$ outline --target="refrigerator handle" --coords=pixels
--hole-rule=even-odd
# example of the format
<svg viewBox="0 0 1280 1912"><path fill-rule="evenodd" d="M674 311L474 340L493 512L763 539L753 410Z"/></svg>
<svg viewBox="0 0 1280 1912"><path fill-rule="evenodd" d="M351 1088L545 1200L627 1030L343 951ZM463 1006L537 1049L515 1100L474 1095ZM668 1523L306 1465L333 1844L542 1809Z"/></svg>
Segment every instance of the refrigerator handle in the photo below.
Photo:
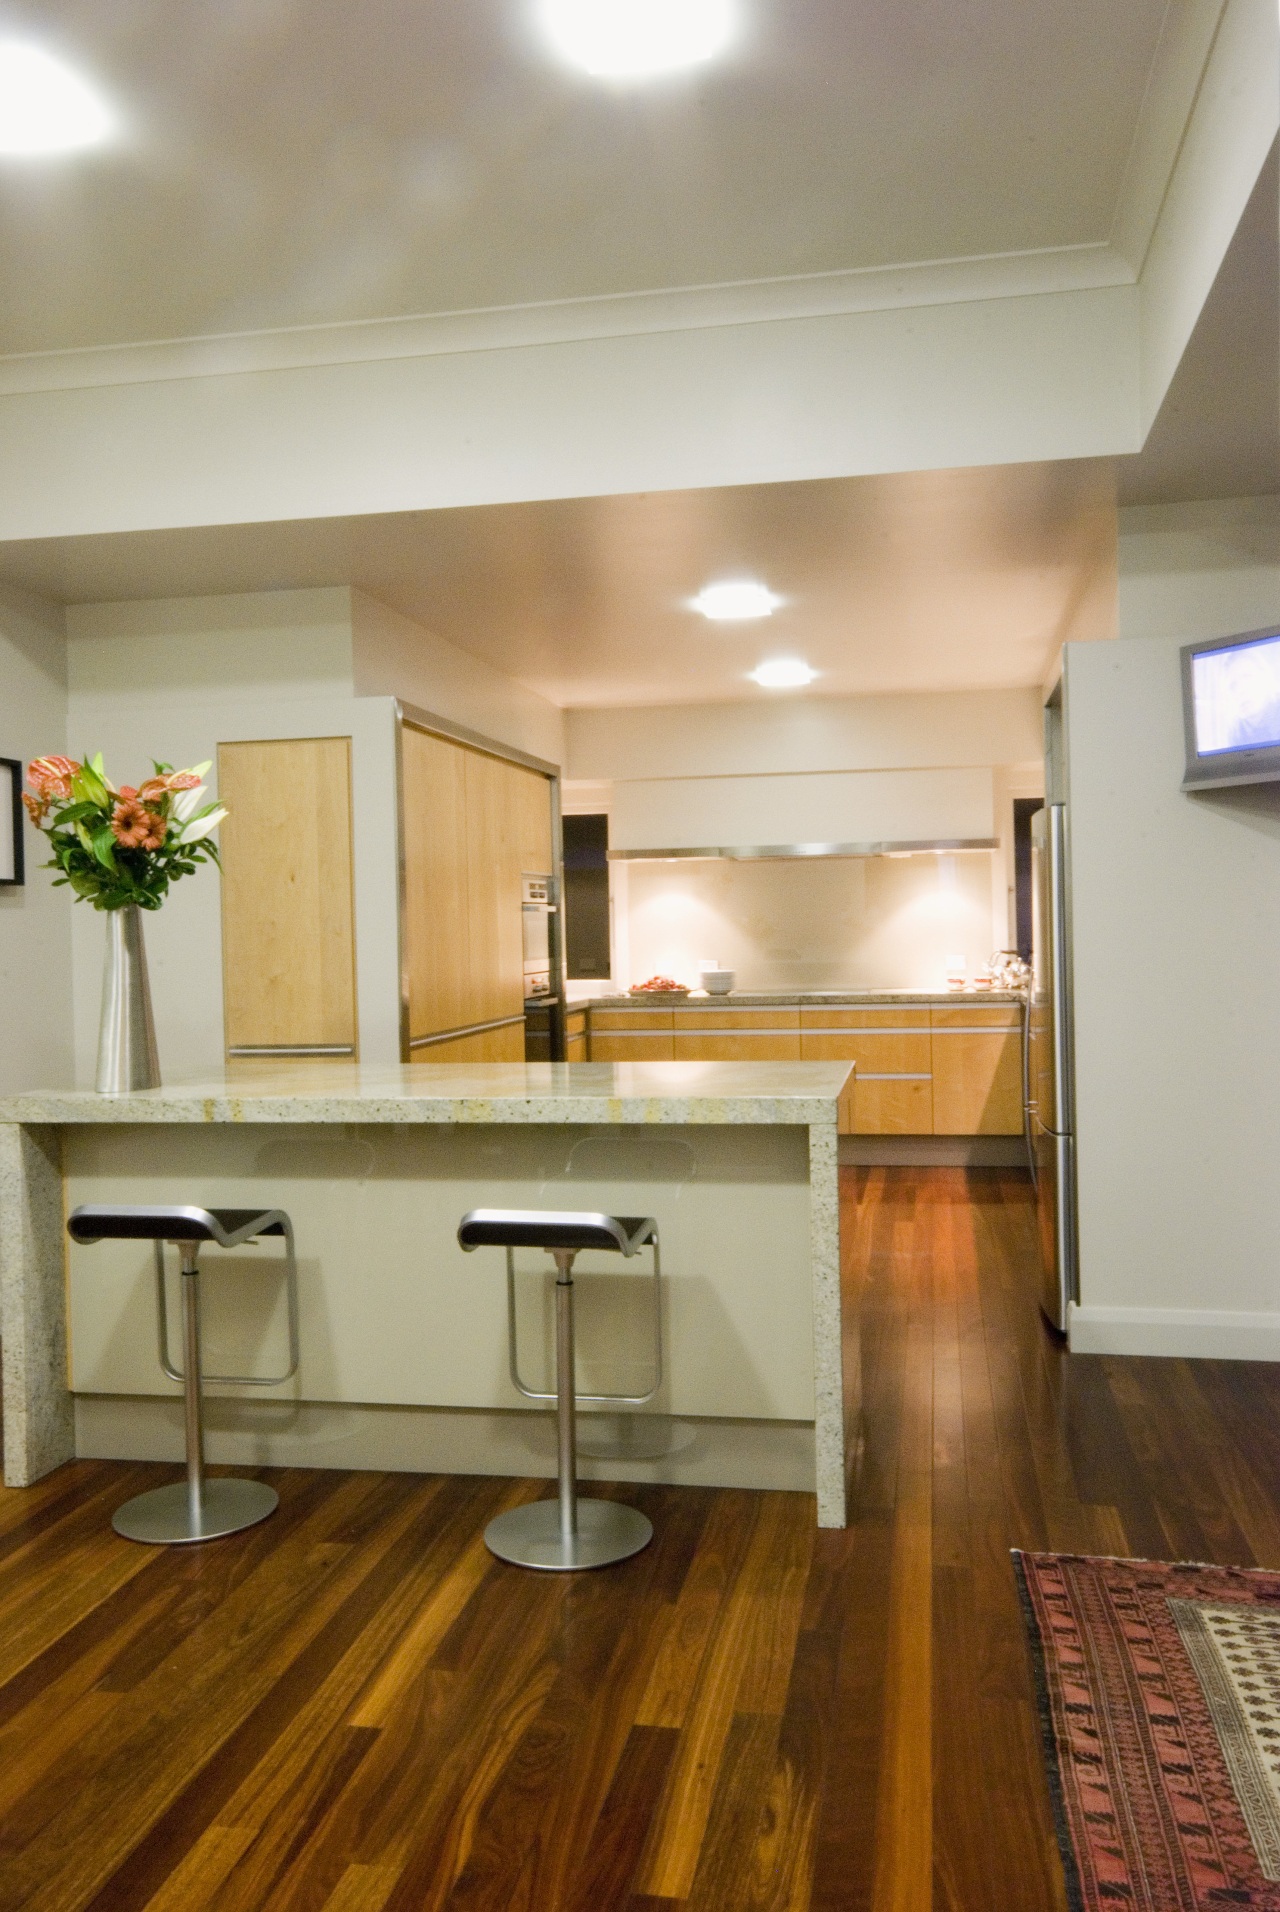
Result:
<svg viewBox="0 0 1280 1912"><path fill-rule="evenodd" d="M1049 833L1048 838L1050 893L1049 956L1053 995L1053 1039L1056 1101L1052 1124L1057 1132L1072 1134L1074 1127L1072 1014L1067 912L1066 867L1066 812L1063 804L1048 806Z"/></svg>
<svg viewBox="0 0 1280 1912"><path fill-rule="evenodd" d="M1024 1141L1027 1153L1028 1167L1034 1188L1038 1183L1038 1179L1032 1120L1030 1054L1030 995L1029 989L1022 1002L1022 1093L1024 1128Z"/></svg>

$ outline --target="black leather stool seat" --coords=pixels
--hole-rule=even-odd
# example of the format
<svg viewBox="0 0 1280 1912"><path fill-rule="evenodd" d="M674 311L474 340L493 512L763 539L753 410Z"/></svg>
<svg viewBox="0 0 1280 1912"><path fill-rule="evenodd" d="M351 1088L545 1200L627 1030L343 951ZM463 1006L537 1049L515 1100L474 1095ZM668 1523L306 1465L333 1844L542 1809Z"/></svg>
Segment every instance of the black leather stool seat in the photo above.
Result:
<svg viewBox="0 0 1280 1912"><path fill-rule="evenodd" d="M657 1225L652 1217L620 1217L597 1212L488 1209L476 1209L465 1215L458 1229L459 1244L468 1251L480 1246L535 1247L549 1251L598 1249L619 1252L629 1257L657 1237Z"/></svg>
<svg viewBox="0 0 1280 1912"><path fill-rule="evenodd" d="M87 1204L77 1207L68 1219L68 1231L78 1243L90 1243L105 1239L145 1239L165 1241L212 1241L224 1248L232 1248L260 1235L285 1235L287 1219L282 1211L233 1208L210 1210L195 1206Z"/></svg>

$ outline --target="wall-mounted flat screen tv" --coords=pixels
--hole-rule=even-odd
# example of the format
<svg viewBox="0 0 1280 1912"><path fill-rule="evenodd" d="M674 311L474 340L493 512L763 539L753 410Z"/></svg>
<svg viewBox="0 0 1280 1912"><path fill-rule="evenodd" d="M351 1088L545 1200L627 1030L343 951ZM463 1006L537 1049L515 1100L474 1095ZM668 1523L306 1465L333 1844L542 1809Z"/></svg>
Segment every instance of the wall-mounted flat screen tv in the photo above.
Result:
<svg viewBox="0 0 1280 1912"><path fill-rule="evenodd" d="M1208 788L1280 780L1280 631L1272 629L1183 647L1182 664L1186 765L1183 789Z"/></svg>

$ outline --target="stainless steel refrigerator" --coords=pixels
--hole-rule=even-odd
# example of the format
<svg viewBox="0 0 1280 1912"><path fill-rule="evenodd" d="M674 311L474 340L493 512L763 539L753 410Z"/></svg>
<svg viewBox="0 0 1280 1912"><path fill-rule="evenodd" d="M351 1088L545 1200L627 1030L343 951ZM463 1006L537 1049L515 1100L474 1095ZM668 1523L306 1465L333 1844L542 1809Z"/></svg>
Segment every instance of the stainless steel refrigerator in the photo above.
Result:
<svg viewBox="0 0 1280 1912"><path fill-rule="evenodd" d="M1032 855L1032 977L1028 1007L1025 1075L1027 1139L1035 1178L1040 1259L1040 1305L1049 1322L1061 1332L1067 1328L1068 1305L1077 1295L1076 1192L1068 897L1066 883L1066 806L1053 802L1035 814L1031 821Z"/></svg>

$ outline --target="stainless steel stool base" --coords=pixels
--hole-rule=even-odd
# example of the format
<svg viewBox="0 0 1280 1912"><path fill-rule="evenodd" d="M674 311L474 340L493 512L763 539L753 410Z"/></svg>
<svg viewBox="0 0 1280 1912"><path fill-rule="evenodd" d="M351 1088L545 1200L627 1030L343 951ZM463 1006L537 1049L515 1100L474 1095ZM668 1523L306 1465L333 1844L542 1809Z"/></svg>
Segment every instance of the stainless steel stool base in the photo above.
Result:
<svg viewBox="0 0 1280 1912"><path fill-rule="evenodd" d="M274 1512L279 1504L276 1490L261 1482L245 1478L205 1478L202 1490L202 1518L194 1527L191 1521L188 1486L186 1480L143 1493L121 1506L113 1516L112 1526L123 1538L150 1544L182 1544L216 1539L256 1524Z"/></svg>
<svg viewBox="0 0 1280 1912"><path fill-rule="evenodd" d="M637 1554L653 1537L652 1523L636 1509L610 1501L583 1499L577 1501L577 1533L566 1542L561 1533L559 1500L549 1499L523 1505L497 1516L485 1529L485 1544L497 1557L512 1564L545 1571L577 1571L605 1566Z"/></svg>

